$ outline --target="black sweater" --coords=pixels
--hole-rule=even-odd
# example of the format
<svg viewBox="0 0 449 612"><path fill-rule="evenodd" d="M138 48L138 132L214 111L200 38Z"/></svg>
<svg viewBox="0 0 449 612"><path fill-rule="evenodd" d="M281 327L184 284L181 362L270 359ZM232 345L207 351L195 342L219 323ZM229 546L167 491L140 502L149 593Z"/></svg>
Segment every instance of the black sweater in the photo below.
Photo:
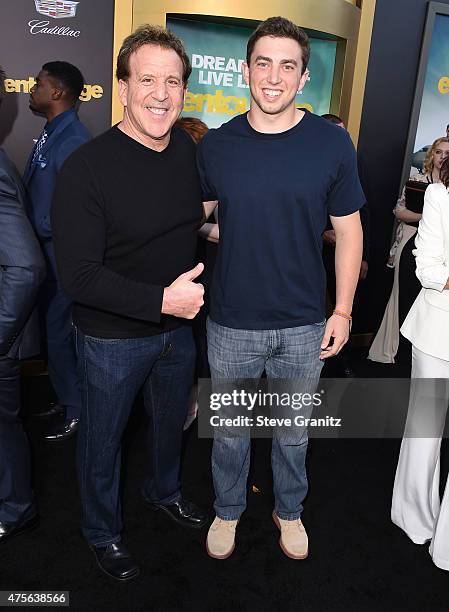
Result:
<svg viewBox="0 0 449 612"><path fill-rule="evenodd" d="M194 267L197 231L202 218L201 191L195 163L195 146L187 135L177 128L173 128L169 145L161 153L147 148L114 127L82 146L69 157L58 176L52 207L52 227L58 270L63 288L74 300L73 322L86 334L104 338L127 338L149 336L175 328L182 320L161 314L163 289L182 273Z"/></svg>

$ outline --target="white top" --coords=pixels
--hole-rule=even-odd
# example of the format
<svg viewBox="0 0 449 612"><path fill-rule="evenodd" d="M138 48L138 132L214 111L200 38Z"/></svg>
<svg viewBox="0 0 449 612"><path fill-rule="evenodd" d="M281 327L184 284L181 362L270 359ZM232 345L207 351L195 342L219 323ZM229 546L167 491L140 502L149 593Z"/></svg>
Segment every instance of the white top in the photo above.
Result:
<svg viewBox="0 0 449 612"><path fill-rule="evenodd" d="M412 344L425 353L449 361L449 290L443 290L449 277L449 193L447 188L441 183L429 185L425 193L422 218L419 224L417 235L415 242L416 248L413 252L416 258L416 274L423 287L414 303L401 328L401 333L410 340Z"/></svg>

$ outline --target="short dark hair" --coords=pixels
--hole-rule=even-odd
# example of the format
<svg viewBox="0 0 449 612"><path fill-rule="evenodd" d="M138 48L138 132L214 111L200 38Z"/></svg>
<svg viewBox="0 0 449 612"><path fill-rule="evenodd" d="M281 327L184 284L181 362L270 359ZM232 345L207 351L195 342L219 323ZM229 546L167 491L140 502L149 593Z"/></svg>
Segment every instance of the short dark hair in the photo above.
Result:
<svg viewBox="0 0 449 612"><path fill-rule="evenodd" d="M332 123L337 124L335 125L344 124L344 121L338 116L334 114L328 113L321 115L321 117Z"/></svg>
<svg viewBox="0 0 449 612"><path fill-rule="evenodd" d="M6 95L5 81L6 75L5 71L3 70L1 66L0 67L0 107Z"/></svg>
<svg viewBox="0 0 449 612"><path fill-rule="evenodd" d="M247 47L246 61L249 66L252 53L256 42L261 38L267 36L285 38L290 38L298 42L302 51L302 73L304 73L310 59L310 47L309 38L304 30L289 20L283 17L278 16L276 17L271 17L262 22L252 34L248 40Z"/></svg>
<svg viewBox="0 0 449 612"><path fill-rule="evenodd" d="M84 87L84 79L80 70L75 66L65 61L53 61L45 63L42 67L42 70L46 71L48 75L59 82L62 88L67 92L74 103L77 101Z"/></svg>
<svg viewBox="0 0 449 612"><path fill-rule="evenodd" d="M137 28L134 32L124 39L117 58L116 76L118 80L127 80L129 77L129 59L132 53L146 44L150 44L175 51L180 58L183 66L183 85L186 86L192 69L189 58L182 42L178 37L169 30L160 26L145 24Z"/></svg>

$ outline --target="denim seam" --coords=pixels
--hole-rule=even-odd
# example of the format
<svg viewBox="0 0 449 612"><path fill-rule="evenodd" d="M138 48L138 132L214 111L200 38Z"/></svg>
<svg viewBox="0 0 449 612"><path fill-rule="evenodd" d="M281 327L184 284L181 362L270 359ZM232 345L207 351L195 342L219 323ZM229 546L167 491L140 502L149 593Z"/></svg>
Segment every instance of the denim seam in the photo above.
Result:
<svg viewBox="0 0 449 612"><path fill-rule="evenodd" d="M300 519L301 515L302 514L297 512L295 513L288 514L281 512L277 512L275 508L275 512L276 516L282 520L293 521Z"/></svg>
<svg viewBox="0 0 449 612"><path fill-rule="evenodd" d="M240 515L226 516L220 516L219 514L215 515L220 519L226 521L231 521L238 520L240 519Z"/></svg>

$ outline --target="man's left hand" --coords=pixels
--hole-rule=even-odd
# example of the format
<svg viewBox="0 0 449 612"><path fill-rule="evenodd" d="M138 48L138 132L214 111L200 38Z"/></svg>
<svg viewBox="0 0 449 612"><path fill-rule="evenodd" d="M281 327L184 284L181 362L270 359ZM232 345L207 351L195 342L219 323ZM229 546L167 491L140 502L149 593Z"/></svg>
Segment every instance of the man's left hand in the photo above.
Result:
<svg viewBox="0 0 449 612"><path fill-rule="evenodd" d="M320 359L326 359L335 355L338 354L344 345L348 341L350 329L350 321L345 318L338 315L332 315L328 320L326 325L325 332L321 346ZM333 339L333 344L329 346L332 337Z"/></svg>

